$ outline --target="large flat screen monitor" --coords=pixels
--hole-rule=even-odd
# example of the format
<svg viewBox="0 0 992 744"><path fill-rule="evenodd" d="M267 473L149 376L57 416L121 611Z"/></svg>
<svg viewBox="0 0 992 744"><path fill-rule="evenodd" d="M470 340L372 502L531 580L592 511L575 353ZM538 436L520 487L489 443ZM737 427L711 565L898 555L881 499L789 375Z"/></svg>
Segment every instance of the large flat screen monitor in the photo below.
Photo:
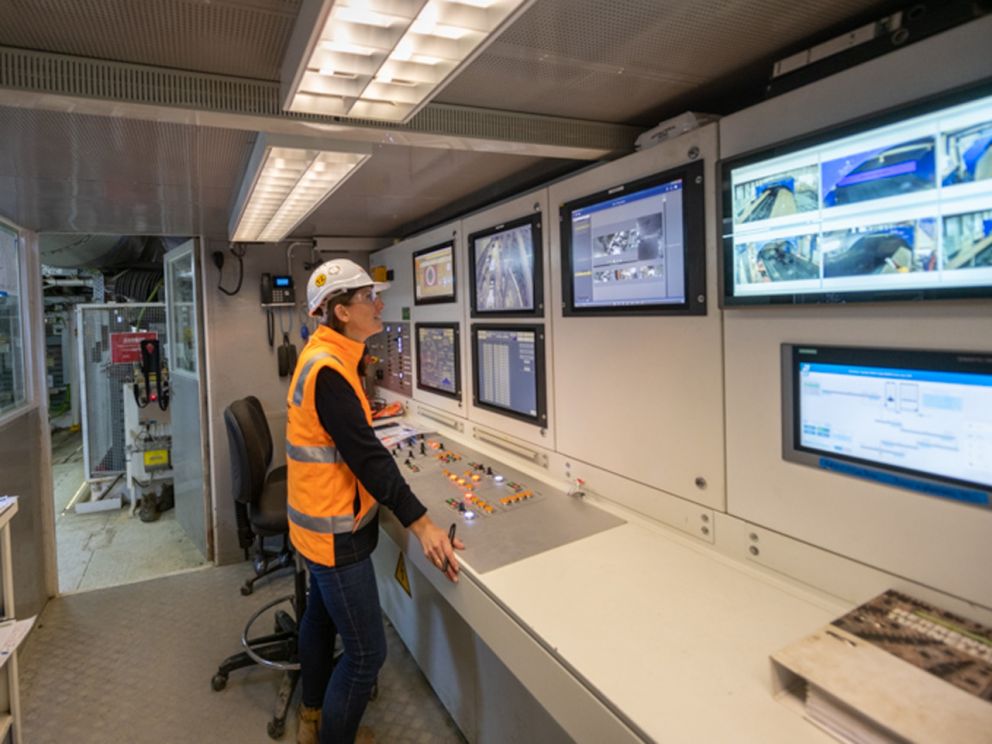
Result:
<svg viewBox="0 0 992 744"><path fill-rule="evenodd" d="M723 235L723 304L729 306L758 304L936 299L992 296L992 83L970 88L736 158L721 163Z"/></svg>
<svg viewBox="0 0 992 744"><path fill-rule="evenodd" d="M541 214L535 214L471 234L468 239L469 251L469 265L472 271L471 294L471 311L473 317L512 316L543 316L543 277L541 261Z"/></svg>
<svg viewBox="0 0 992 744"><path fill-rule="evenodd" d="M566 203L561 207L562 283L565 315L646 315L683 314L702 315L706 313L703 162L695 161L684 166L622 185Z"/></svg>
<svg viewBox="0 0 992 744"><path fill-rule="evenodd" d="M413 254L414 286L414 300L416 305L454 302L456 298L456 288L454 258L454 244L450 242L420 250Z"/></svg>
<svg viewBox="0 0 992 744"><path fill-rule="evenodd" d="M945 352L782 344L783 434L783 456L786 460L988 508L992 494L992 352Z"/></svg>
<svg viewBox="0 0 992 744"><path fill-rule="evenodd" d="M461 398L459 326L457 323L417 323L415 327L416 333L416 355L417 385L420 389L454 398Z"/></svg>
<svg viewBox="0 0 992 744"><path fill-rule="evenodd" d="M476 406L541 426L547 423L544 357L544 331L542 325L489 325L473 324L472 329L472 343L474 378L473 399Z"/></svg>

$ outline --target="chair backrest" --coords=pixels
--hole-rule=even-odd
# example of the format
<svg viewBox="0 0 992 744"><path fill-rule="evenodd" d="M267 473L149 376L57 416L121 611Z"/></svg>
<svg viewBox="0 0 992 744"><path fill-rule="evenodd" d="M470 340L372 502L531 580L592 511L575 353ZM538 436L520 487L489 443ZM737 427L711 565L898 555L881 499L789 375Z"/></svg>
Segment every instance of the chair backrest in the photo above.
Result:
<svg viewBox="0 0 992 744"><path fill-rule="evenodd" d="M271 436L261 404L253 395L233 402L223 412L228 435L231 463L232 488L235 501L247 505L254 504L261 495L271 460L273 447Z"/></svg>

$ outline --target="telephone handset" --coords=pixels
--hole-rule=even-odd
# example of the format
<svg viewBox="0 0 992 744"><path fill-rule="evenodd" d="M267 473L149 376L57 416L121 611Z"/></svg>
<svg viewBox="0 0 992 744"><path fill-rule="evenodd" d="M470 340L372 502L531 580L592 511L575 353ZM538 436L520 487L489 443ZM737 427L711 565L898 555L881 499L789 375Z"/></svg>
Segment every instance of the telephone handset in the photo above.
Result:
<svg viewBox="0 0 992 744"><path fill-rule="evenodd" d="M168 409L170 395L167 369L164 368L161 357L161 349L159 339L143 339L140 344L141 361L139 367L135 371L135 381L133 385L133 393L137 404L140 408L144 408L151 402L157 402L160 409L164 411Z"/></svg>
<svg viewBox="0 0 992 744"><path fill-rule="evenodd" d="M261 304L265 305L289 303L295 303L295 294L292 276L286 275L273 275L269 273L263 273L260 280Z"/></svg>

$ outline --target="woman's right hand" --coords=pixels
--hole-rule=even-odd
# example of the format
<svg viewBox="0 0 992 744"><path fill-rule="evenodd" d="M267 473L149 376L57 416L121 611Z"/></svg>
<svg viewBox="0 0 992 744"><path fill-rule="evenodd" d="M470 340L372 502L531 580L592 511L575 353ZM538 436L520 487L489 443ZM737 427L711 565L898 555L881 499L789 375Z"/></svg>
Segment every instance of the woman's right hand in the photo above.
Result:
<svg viewBox="0 0 992 744"><path fill-rule="evenodd" d="M465 547L460 538L455 537L453 541L449 540L447 533L433 522L428 515L424 515L411 524L409 528L420 542L426 559L446 575L450 581L457 583L458 579L459 565L454 549L461 550Z"/></svg>

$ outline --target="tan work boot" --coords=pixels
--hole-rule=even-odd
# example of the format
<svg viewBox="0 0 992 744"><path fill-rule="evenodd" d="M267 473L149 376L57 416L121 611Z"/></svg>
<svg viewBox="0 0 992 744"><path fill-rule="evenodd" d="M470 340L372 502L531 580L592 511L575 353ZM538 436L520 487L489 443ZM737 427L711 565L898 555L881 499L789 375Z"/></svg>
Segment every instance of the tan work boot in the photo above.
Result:
<svg viewBox="0 0 992 744"><path fill-rule="evenodd" d="M356 734L355 744L375 744L375 738L373 730L367 726L360 726Z"/></svg>
<svg viewBox="0 0 992 744"><path fill-rule="evenodd" d="M318 708L307 707L301 703L298 708L298 715L297 744L319 744L319 733L322 710Z"/></svg>

